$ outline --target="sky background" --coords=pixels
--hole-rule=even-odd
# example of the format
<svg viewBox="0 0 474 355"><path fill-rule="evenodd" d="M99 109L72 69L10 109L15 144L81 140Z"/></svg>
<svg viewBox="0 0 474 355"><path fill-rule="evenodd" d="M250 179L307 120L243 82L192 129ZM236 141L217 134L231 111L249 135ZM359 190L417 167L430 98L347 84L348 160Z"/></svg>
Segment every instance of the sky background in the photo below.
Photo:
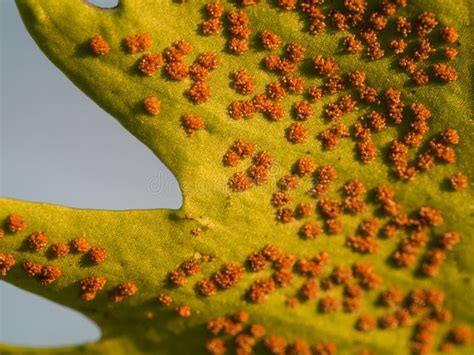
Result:
<svg viewBox="0 0 474 355"><path fill-rule="evenodd" d="M181 196L177 182L172 174L146 147L127 132L108 114L102 110L72 84L42 53L30 37L22 23L13 0L0 0L1 31L0 146L0 196L65 205L78 208L122 209L180 208ZM96 326L80 314L21 290L0 281L0 342L4 343L37 346L76 344L97 339L100 333ZM96 5L113 6L116 0L93 0Z"/></svg>

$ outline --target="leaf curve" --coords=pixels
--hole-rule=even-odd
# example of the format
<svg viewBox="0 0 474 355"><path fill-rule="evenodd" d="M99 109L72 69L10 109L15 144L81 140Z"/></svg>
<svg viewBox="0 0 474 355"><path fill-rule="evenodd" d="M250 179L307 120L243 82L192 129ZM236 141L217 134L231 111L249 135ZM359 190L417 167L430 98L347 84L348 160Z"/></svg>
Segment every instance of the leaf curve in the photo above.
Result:
<svg viewBox="0 0 474 355"><path fill-rule="evenodd" d="M460 80L445 87L437 83L417 88L407 82L407 74L395 68L393 55L374 62L342 53L339 46L344 34L330 29L316 38L302 31L303 21L295 13L282 11L267 3L246 8L253 35L267 28L279 33L286 42L297 42L305 47L309 58L316 55L334 56L344 72L364 69L372 86L382 89L392 86L401 89L406 103L421 102L431 109L430 135L453 125L463 138L456 150L458 161L455 165L437 166L407 184L395 180L385 157L391 139L403 133L407 125L391 127L373 137L381 156L369 165L359 163L354 152L354 142L344 139L335 150L326 151L315 138L294 146L285 140L285 131L293 120L289 114L280 122L270 122L261 117L242 121L230 119L226 111L231 101L241 98L230 85L228 74L243 66L254 75L259 90L279 77L261 69L261 61L268 53L257 46L241 56L232 55L225 49L226 37L202 37L197 24L203 21L202 4L123 0L116 10L100 10L80 0L58 3L53 1L19 0L18 6L29 31L46 55L79 87L157 155L177 177L183 192L183 207L178 211L137 211L117 212L80 210L2 199L1 216L17 210L29 223L28 231L45 230L57 241L84 233L93 244L106 246L109 251L108 262L90 269L91 274L104 273L111 285L130 279L136 281L140 289L137 296L118 304L109 304L105 296L89 306L77 296L77 281L90 273L78 258L72 267L69 257L57 262L66 271L57 283L46 289L25 278L20 270L12 269L6 280L86 313L103 328L103 341L69 350L73 352L143 352L159 349L159 353L185 353L192 349L204 352L205 321L246 308L254 321L263 323L269 331L293 340L302 337L310 341L334 340L342 353L367 347L379 353L389 353L401 343L408 351L412 328L363 334L354 330L355 314L318 315L314 302L294 310L284 307L284 299L295 290L282 290L260 305L247 304L244 296L251 282L263 277L249 273L242 283L209 299L196 296L190 281L184 288L172 291L176 303L189 303L196 312L190 319L178 319L173 312L160 310L155 301L157 294L168 289L166 274L194 255L215 255L218 262L206 266L206 275L215 272L226 262L244 263L248 255L271 242L300 257L309 257L324 250L328 251L335 266L360 258L344 247L345 237L339 236L306 241L297 238L301 223L280 224L275 221L275 209L269 204L279 178L290 172L294 163L309 151L319 165L336 165L339 185L357 175L369 189L381 183L390 183L408 213L426 204L443 209L445 222L432 236L453 228L465 235L462 247L453 250L436 279L421 279L402 269L395 269L384 258L397 248L399 240L383 240L379 254L361 257L373 263L388 285L395 285L407 291L417 287L440 287L447 293L449 306L457 322L473 323L474 314L466 311L474 287L470 278L474 268L469 258L474 246L465 240L473 231L468 202L473 193L469 189L455 194L438 188L449 175L459 170L471 177L470 159L472 134L472 66L467 59L472 51L471 13L469 2L445 5L440 1L422 1L399 11L411 15L427 9L436 13L443 24L455 24L462 37L461 55L456 64ZM194 106L184 93L190 82L173 82L164 75L142 77L135 67L141 55L126 54L123 39L140 31L153 33L153 51L160 52L181 37L191 42L195 53L218 51L222 63L210 76L211 100L203 105ZM240 138L253 142L259 150L268 150L276 161L268 183L241 194L234 193L227 188L227 180L237 169L225 167L221 159L233 142ZM182 128L179 116L189 111L205 118L206 129L190 138ZM15 237L2 239L2 250L11 252L19 262L31 259L44 263L46 256L26 254ZM307 124L313 136L329 126L322 115L324 105L335 101L333 95L314 105L315 116ZM89 41L94 34L104 35L112 49L108 55L98 58L90 54ZM161 115L151 118L143 111L142 102L147 95L157 95L162 103ZM372 292L364 298L365 311L383 314L376 302L377 294ZM301 71L308 83L320 85L322 80L304 62ZM344 216L345 235L356 230L361 216ZM295 99L288 95L283 105L289 113ZM192 237L190 230L197 227L204 231L200 237ZM307 191L299 189L296 198L307 201ZM346 117L352 123L365 110ZM377 207L371 205L364 216L368 218ZM235 5L225 4L227 11ZM160 23L163 18L174 20ZM136 326L126 327L132 321Z"/></svg>

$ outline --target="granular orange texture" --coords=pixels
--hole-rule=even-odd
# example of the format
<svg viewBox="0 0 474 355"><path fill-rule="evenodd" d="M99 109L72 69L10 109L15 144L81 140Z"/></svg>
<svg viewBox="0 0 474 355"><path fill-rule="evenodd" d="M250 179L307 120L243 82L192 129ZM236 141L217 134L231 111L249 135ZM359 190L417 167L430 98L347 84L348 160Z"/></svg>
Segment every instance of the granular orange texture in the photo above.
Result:
<svg viewBox="0 0 474 355"><path fill-rule="evenodd" d="M363 47L362 42L361 40L354 35L348 35L344 40L344 44L347 52L351 54L356 54L361 52Z"/></svg>
<svg viewBox="0 0 474 355"><path fill-rule="evenodd" d="M275 292L276 288L275 282L271 279L261 280L257 281L252 284L248 293L248 297L251 302L256 303L261 303L265 301L270 293Z"/></svg>
<svg viewBox="0 0 474 355"><path fill-rule="evenodd" d="M56 266L52 265L47 265L43 267L42 268L39 276L40 282L40 283L44 285L48 285L56 281L62 274L62 272L60 268Z"/></svg>
<svg viewBox="0 0 474 355"><path fill-rule="evenodd" d="M233 144L232 149L240 156L244 158L250 157L250 156L254 154L255 148L253 144L245 141L243 139L239 139Z"/></svg>
<svg viewBox="0 0 474 355"><path fill-rule="evenodd" d="M223 27L223 25L222 21L218 18L211 18L201 23L201 29L203 34L206 35L214 35L218 34L222 31Z"/></svg>
<svg viewBox="0 0 474 355"><path fill-rule="evenodd" d="M341 219L335 218L325 219L325 226L328 234L333 235L339 234L342 233L343 229L343 223Z"/></svg>
<svg viewBox="0 0 474 355"><path fill-rule="evenodd" d="M403 111L404 105L401 99L401 92L393 88L389 88L384 92L384 97L389 116L395 124L401 124L403 117Z"/></svg>
<svg viewBox="0 0 474 355"><path fill-rule="evenodd" d="M240 163L240 159L241 159L240 155L234 151L229 151L224 155L224 159L223 160L225 165L228 166L236 166Z"/></svg>
<svg viewBox="0 0 474 355"><path fill-rule="evenodd" d="M324 86L326 90L329 94L334 94L344 90L345 87L344 80L341 76L334 74L328 77L324 84Z"/></svg>
<svg viewBox="0 0 474 355"><path fill-rule="evenodd" d="M336 73L339 69L339 68L334 59L330 57L323 57L319 55L313 57L313 65L314 67L320 75L325 76L330 76Z"/></svg>
<svg viewBox="0 0 474 355"><path fill-rule="evenodd" d="M80 283L81 296L84 300L89 301L95 299L97 292L101 291L104 288L107 281L105 277L99 276L97 277L87 277L81 280Z"/></svg>
<svg viewBox="0 0 474 355"><path fill-rule="evenodd" d="M337 104L333 103L329 103L326 107L324 111L328 118L332 121L338 121L342 118L343 114L342 110L341 109Z"/></svg>
<svg viewBox="0 0 474 355"><path fill-rule="evenodd" d="M299 233L307 239L313 239L317 237L322 234L322 229L320 225L316 222L308 222L302 226Z"/></svg>
<svg viewBox="0 0 474 355"><path fill-rule="evenodd" d="M429 59L430 57L436 50L432 43L427 39L423 38L417 42L417 44L413 52L413 58L417 61L425 61Z"/></svg>
<svg viewBox="0 0 474 355"><path fill-rule="evenodd" d="M222 16L224 12L224 7L219 1L215 1L207 4L206 5L206 11L211 18L218 18Z"/></svg>
<svg viewBox="0 0 474 355"><path fill-rule="evenodd" d="M339 11L333 11L330 13L331 19L334 25L338 30L343 31L349 29L348 19L346 15Z"/></svg>
<svg viewBox="0 0 474 355"><path fill-rule="evenodd" d="M356 324L356 328L361 331L366 332L372 331L376 328L377 322L375 318L373 316L369 315L363 315L357 320Z"/></svg>
<svg viewBox="0 0 474 355"><path fill-rule="evenodd" d="M298 187L299 185L299 180L297 176L293 175L288 175L283 177L279 180L278 185L282 190L292 190Z"/></svg>
<svg viewBox="0 0 474 355"><path fill-rule="evenodd" d="M353 278L352 268L340 266L335 268L331 274L331 278L337 286L338 285L349 285Z"/></svg>
<svg viewBox="0 0 474 355"><path fill-rule="evenodd" d="M0 253L0 275L5 276L6 276L9 271L11 268L11 267L15 265L16 261L12 255L4 253Z"/></svg>
<svg viewBox="0 0 474 355"><path fill-rule="evenodd" d="M188 75L189 69L187 65L180 61L172 61L174 62L169 62L165 67L165 69L167 73L171 78L175 80L180 81L184 80Z"/></svg>
<svg viewBox="0 0 474 355"><path fill-rule="evenodd" d="M376 31L380 31L384 29L386 27L387 23L387 17L383 14L377 11L372 11L369 16L368 21L369 26L374 30Z"/></svg>
<svg viewBox="0 0 474 355"><path fill-rule="evenodd" d="M181 117L181 120L182 124L186 131L188 135L193 136L196 131L204 129L205 125L203 119L200 117L196 115L190 114L186 114Z"/></svg>
<svg viewBox="0 0 474 355"><path fill-rule="evenodd" d="M6 220L6 224L7 230L11 233L18 233L23 231L26 229L27 225L24 219L21 215L13 213L9 214Z"/></svg>
<svg viewBox="0 0 474 355"><path fill-rule="evenodd" d="M214 276L214 280L220 287L224 289L228 289L233 287L243 278L245 270L241 265L229 263L229 264L224 265L223 269L218 272Z"/></svg>
<svg viewBox="0 0 474 355"><path fill-rule="evenodd" d="M194 82L191 86L186 92L187 94L190 98L195 104L201 104L208 101L211 96L211 93L210 88L207 83L199 81L198 82Z"/></svg>
<svg viewBox="0 0 474 355"><path fill-rule="evenodd" d="M303 78L292 73L288 73L290 74L286 74L282 79L282 82L290 93L302 94L304 89L305 83L304 79Z"/></svg>
<svg viewBox="0 0 474 355"><path fill-rule="evenodd" d="M292 143L297 144L302 143L307 140L307 139L309 135L308 131L304 125L300 123L292 123L287 130L287 139Z"/></svg>
<svg viewBox="0 0 474 355"><path fill-rule="evenodd" d="M291 269L295 263L296 262L296 258L294 255L290 254L282 254L274 261L274 265L275 269L279 270L286 269Z"/></svg>
<svg viewBox="0 0 474 355"><path fill-rule="evenodd" d="M270 174L268 167L266 167L262 165L251 165L253 166L249 167L247 171L249 176L253 179L256 184L257 185L261 185L267 182Z"/></svg>
<svg viewBox="0 0 474 355"><path fill-rule="evenodd" d="M233 10L228 13L227 18L230 24L228 30L232 37L228 41L228 46L231 51L238 54L248 51L248 38L251 32L248 27L249 19L247 15L244 11L240 10Z"/></svg>
<svg viewBox="0 0 474 355"><path fill-rule="evenodd" d="M253 102L254 101L238 100L233 102L229 105L229 106L227 111L232 118L237 120L242 118L247 119L251 118L256 112L256 108Z"/></svg>
<svg viewBox="0 0 474 355"><path fill-rule="evenodd" d="M459 53L458 49L454 47L446 47L443 52L446 59L451 60L452 60L456 59Z"/></svg>
<svg viewBox="0 0 474 355"><path fill-rule="evenodd" d="M286 205L293 201L291 195L285 192L277 191L279 192L274 193L272 197L272 205L276 207L281 207Z"/></svg>
<svg viewBox="0 0 474 355"><path fill-rule="evenodd" d="M260 166L262 166L268 168L272 166L274 162L274 158L266 151L261 151L257 153L257 154L253 159L255 165Z"/></svg>
<svg viewBox="0 0 474 355"><path fill-rule="evenodd" d="M349 236L347 239L347 245L353 249L353 250L363 254L373 254L377 253L379 249L379 245L377 241L374 237L363 237L355 235L356 236Z"/></svg>
<svg viewBox="0 0 474 355"><path fill-rule="evenodd" d="M378 321L380 328L385 329L393 329L398 328L399 324L397 317L393 314L387 314L380 317L379 317Z"/></svg>
<svg viewBox="0 0 474 355"><path fill-rule="evenodd" d="M335 312L340 311L342 307L340 301L336 297L330 296L326 296L320 300L319 306L322 312L327 313L331 313Z"/></svg>
<svg viewBox="0 0 474 355"><path fill-rule="evenodd" d="M41 272L42 267L41 264L35 262L29 261L25 261L22 266L24 271L28 276L33 277L38 276Z"/></svg>
<svg viewBox="0 0 474 355"><path fill-rule="evenodd" d="M356 71L349 72L348 75L349 82L352 87L357 88L363 88L365 85L366 78L366 74L364 71L354 70Z"/></svg>
<svg viewBox="0 0 474 355"><path fill-rule="evenodd" d="M162 54L156 54L148 53L143 55L139 62L138 66L138 70L142 73L147 76L151 76L160 68L164 65L164 60Z"/></svg>
<svg viewBox="0 0 474 355"><path fill-rule="evenodd" d="M337 104L340 109L344 114L348 114L356 110L357 108L357 102L352 98L351 94L347 94L342 97Z"/></svg>
<svg viewBox="0 0 474 355"><path fill-rule="evenodd" d="M305 281L302 286L299 290L298 292L301 297L306 300L309 300L314 299L318 296L320 292L320 289L319 280L310 279L306 281Z"/></svg>
<svg viewBox="0 0 474 355"><path fill-rule="evenodd" d="M227 353L227 348L226 348L224 340L223 340L219 338L211 338L206 341L206 349L210 354L215 355L221 355Z"/></svg>
<svg viewBox="0 0 474 355"><path fill-rule="evenodd" d="M404 69L407 73L412 74L416 71L417 67L415 59L411 57L404 56L399 59L398 64L400 68Z"/></svg>
<svg viewBox="0 0 474 355"><path fill-rule="evenodd" d="M270 336L269 336L265 339L264 344L265 348L272 354L284 354L286 350L287 346L287 341L282 337L272 335Z"/></svg>
<svg viewBox="0 0 474 355"><path fill-rule="evenodd" d="M183 270L186 275L187 276L191 276L196 274L200 272L201 270L200 262L195 260L189 260L180 265L180 269Z"/></svg>
<svg viewBox="0 0 474 355"><path fill-rule="evenodd" d="M148 33L139 33L129 37L125 40L125 44L127 48L131 54L136 54L136 53L145 51L151 48L152 44L152 38L150 34Z"/></svg>
<svg viewBox="0 0 474 355"><path fill-rule="evenodd" d="M266 331L263 325L256 323L252 323L251 325L250 323L249 330L250 334L257 338L260 338L264 336Z"/></svg>
<svg viewBox="0 0 474 355"><path fill-rule="evenodd" d="M293 209L289 208L280 208L277 212L277 218L280 222L284 223L288 223L293 221L295 217L295 212Z"/></svg>
<svg viewBox="0 0 474 355"><path fill-rule="evenodd" d="M333 342L321 342L317 344L316 344L313 349L314 355L336 355L337 348L335 343Z"/></svg>
<svg viewBox="0 0 474 355"><path fill-rule="evenodd" d="M433 168L435 164L434 163L434 158L431 154L427 153L423 153L418 156L417 167L422 170L427 170Z"/></svg>
<svg viewBox="0 0 474 355"><path fill-rule="evenodd" d="M313 110L309 102L305 100L301 100L303 101L298 101L294 104L293 108L296 115L297 119L305 121L309 119L313 114Z"/></svg>
<svg viewBox="0 0 474 355"><path fill-rule="evenodd" d="M360 88L359 89L359 98L363 101L367 103L375 103L379 104L380 102L378 98L378 94L376 89L372 87L368 86Z"/></svg>
<svg viewBox="0 0 474 355"><path fill-rule="evenodd" d="M182 305L184 306L179 306L175 308L175 311L178 315L179 316L183 318L187 318L191 317L191 307L190 307L187 305Z"/></svg>
<svg viewBox="0 0 474 355"><path fill-rule="evenodd" d="M81 253L85 253L89 251L91 247L90 243L89 243L85 237L78 237L71 242L72 249L74 252Z"/></svg>
<svg viewBox="0 0 474 355"><path fill-rule="evenodd" d="M456 70L452 67L446 64L434 64L433 67L433 72L435 76L443 81L448 82L452 82L457 80L458 76Z"/></svg>
<svg viewBox="0 0 474 355"><path fill-rule="evenodd" d="M217 68L219 66L220 62L219 58L213 53L211 52L202 52L198 57L197 62L209 70L213 70Z"/></svg>
<svg viewBox="0 0 474 355"><path fill-rule="evenodd" d="M230 178L228 183L230 188L235 192L241 192L245 191L249 189L253 186L253 182L252 181L247 175L245 172L237 172Z"/></svg>
<svg viewBox="0 0 474 355"><path fill-rule="evenodd" d="M364 187L363 183L356 179L346 182L343 188L345 193L349 196L354 197L360 196L365 194L366 192L365 185Z"/></svg>
<svg viewBox="0 0 474 355"><path fill-rule="evenodd" d="M364 220L360 223L358 228L361 234L366 237L375 237L377 234L379 229L380 223L378 219L376 218L370 218Z"/></svg>
<svg viewBox="0 0 474 355"><path fill-rule="evenodd" d="M472 329L469 325L466 324L462 324L452 329L451 334L452 337L455 343L460 344L468 344L472 342L474 338L474 333Z"/></svg>
<svg viewBox="0 0 474 355"><path fill-rule="evenodd" d="M314 102L320 101L324 92L323 89L315 86L313 86L308 89L308 95L313 103Z"/></svg>
<svg viewBox="0 0 474 355"><path fill-rule="evenodd" d="M468 180L467 176L459 172L450 177L449 180L452 187L455 191L458 191L464 189L468 187Z"/></svg>
<svg viewBox="0 0 474 355"><path fill-rule="evenodd" d="M342 206L340 202L340 201L328 199L326 198L327 199L323 199L319 200L319 206L321 210L321 213L328 218L335 218L341 215L342 213Z"/></svg>
<svg viewBox="0 0 474 355"><path fill-rule="evenodd" d="M402 17L398 17L396 23L396 30L400 33L401 33L403 37L407 37L412 31L413 27L412 23L405 17L401 16Z"/></svg>
<svg viewBox="0 0 474 355"><path fill-rule="evenodd" d="M186 281L186 275L184 271L180 269L176 269L169 274L169 278L170 280L175 286L180 287L184 286Z"/></svg>
<svg viewBox="0 0 474 355"><path fill-rule="evenodd" d="M383 292L382 293L380 298L382 302L385 306L391 307L400 304L402 301L404 296L402 291L399 289L392 287L387 289Z"/></svg>
<svg viewBox="0 0 474 355"><path fill-rule="evenodd" d="M444 27L440 32L440 36L445 42L450 43L454 43L458 40L459 36L458 32L457 31L454 27Z"/></svg>
<svg viewBox="0 0 474 355"><path fill-rule="evenodd" d="M282 41L280 36L272 31L265 30L260 33L260 38L262 45L265 49L270 50L278 48Z"/></svg>
<svg viewBox="0 0 474 355"><path fill-rule="evenodd" d="M281 100L286 96L286 92L284 87L278 82L274 82L269 84L266 86L266 93L270 99L277 101Z"/></svg>
<svg viewBox="0 0 474 355"><path fill-rule="evenodd" d="M124 300L125 298L130 297L134 295L138 292L138 287L135 282L131 281L129 281L118 285L109 295L110 300L114 302L120 302Z"/></svg>
<svg viewBox="0 0 474 355"><path fill-rule="evenodd" d="M47 236L45 232L35 232L30 235L28 239L28 244L31 249L35 251L40 251L44 249L47 245L48 244L48 240Z"/></svg>
<svg viewBox="0 0 474 355"><path fill-rule="evenodd" d="M282 253L281 249L274 245L270 244L267 244L262 250L263 255L270 261L275 261L281 257Z"/></svg>
<svg viewBox="0 0 474 355"><path fill-rule="evenodd" d="M279 287L283 287L287 286L293 282L294 277L291 271L291 270L286 269L282 269L273 274L273 279L275 282Z"/></svg>
<svg viewBox="0 0 474 355"><path fill-rule="evenodd" d="M265 256L262 252L253 252L248 258L248 262L252 270L252 271L257 272L264 270L267 266L268 264L267 260Z"/></svg>
<svg viewBox="0 0 474 355"><path fill-rule="evenodd" d="M277 0L278 6L285 10L290 11L288 10L293 10L296 6L297 2L296 0Z"/></svg>
<svg viewBox="0 0 474 355"><path fill-rule="evenodd" d="M242 94L246 95L252 93L255 89L255 83L253 77L249 74L247 70L243 69L242 69L235 71L232 73L233 85L236 90L237 91Z"/></svg>
<svg viewBox="0 0 474 355"><path fill-rule="evenodd" d="M376 158L378 152L376 147L372 140L368 139L361 142L358 142L356 146L359 153L359 155L363 163L368 163L372 161Z"/></svg>
<svg viewBox="0 0 474 355"><path fill-rule="evenodd" d="M385 53L383 49L381 48L381 44L378 42L373 42L375 43L370 43L367 49L367 56L372 60L377 60L383 57Z"/></svg>
<svg viewBox="0 0 474 355"><path fill-rule="evenodd" d="M435 14L432 13L427 11L423 11L418 17L414 27L416 32L420 36L425 36L431 33L438 23Z"/></svg>
<svg viewBox="0 0 474 355"><path fill-rule="evenodd" d="M110 46L106 40L100 35L94 35L90 40L89 45L91 50L94 54L99 56L108 54L110 50Z"/></svg>
<svg viewBox="0 0 474 355"><path fill-rule="evenodd" d="M210 333L214 335L218 335L225 330L225 329L227 325L227 320L223 318L217 318L211 320L207 322L207 329Z"/></svg>
<svg viewBox="0 0 474 355"><path fill-rule="evenodd" d="M298 160L296 168L297 173L302 177L311 175L315 170L317 166L317 165L313 159L309 157L305 157Z"/></svg>
<svg viewBox="0 0 474 355"><path fill-rule="evenodd" d="M313 212L314 208L314 205L310 203L300 203L296 208L296 212L299 218L300 217L301 218L310 216Z"/></svg>
<svg viewBox="0 0 474 355"><path fill-rule="evenodd" d="M300 63L304 58L304 55L306 51L306 49L299 44L294 42L287 44L286 50L289 61L294 64Z"/></svg>
<svg viewBox="0 0 474 355"><path fill-rule="evenodd" d="M322 141L326 150L331 150L337 147L340 142L340 138L344 138L349 136L349 131L347 127L342 123L338 123L323 131L319 135L319 137Z"/></svg>
<svg viewBox="0 0 474 355"><path fill-rule="evenodd" d="M94 247L89 250L88 255L90 262L96 265L102 264L106 260L107 254L107 249L100 247Z"/></svg>
<svg viewBox="0 0 474 355"><path fill-rule="evenodd" d="M173 301L172 297L168 294L161 293L158 297L158 302L163 306L167 307L171 305Z"/></svg>
<svg viewBox="0 0 474 355"><path fill-rule="evenodd" d="M389 45L390 47L396 54L400 54L404 52L407 46L406 42L402 39L394 39L396 40L392 40Z"/></svg>
<svg viewBox="0 0 474 355"><path fill-rule="evenodd" d="M269 102L264 108L264 110L263 110L268 118L272 121L280 121L283 117L285 115L285 111L283 107L278 103L273 103Z"/></svg>
<svg viewBox="0 0 474 355"><path fill-rule="evenodd" d="M70 251L70 249L67 243L63 242L60 242L51 246L51 252L52 256L56 258L63 257L69 255Z"/></svg>
<svg viewBox="0 0 474 355"><path fill-rule="evenodd" d="M211 279L207 278L198 282L197 287L197 288L202 295L208 297L216 294L217 288L216 284Z"/></svg>
<svg viewBox="0 0 474 355"><path fill-rule="evenodd" d="M357 197L347 197L344 201L344 209L349 213L354 214L358 214L363 212L367 210L367 206L364 201L363 201Z"/></svg>
<svg viewBox="0 0 474 355"><path fill-rule="evenodd" d="M312 5L310 1L306 1L301 3L301 7L303 11L310 14L310 19L309 34L316 35L323 32L326 28L325 17L320 10L316 7Z"/></svg>
<svg viewBox="0 0 474 355"><path fill-rule="evenodd" d="M146 113L153 116L157 116L160 112L161 108L161 103L159 99L157 97L153 96L149 96L144 99L143 104L144 109Z"/></svg>
<svg viewBox="0 0 474 355"><path fill-rule="evenodd" d="M444 220L441 212L439 209L427 206L422 206L424 207L421 207L418 213L421 221L424 225L433 226L438 226L444 223Z"/></svg>

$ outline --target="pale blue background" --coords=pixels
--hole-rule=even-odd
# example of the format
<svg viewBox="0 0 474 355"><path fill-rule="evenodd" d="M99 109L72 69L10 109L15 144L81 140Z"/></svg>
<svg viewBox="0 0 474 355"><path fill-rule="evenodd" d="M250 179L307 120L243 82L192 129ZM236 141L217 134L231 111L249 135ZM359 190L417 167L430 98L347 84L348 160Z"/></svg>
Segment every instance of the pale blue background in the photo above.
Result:
<svg viewBox="0 0 474 355"><path fill-rule="evenodd" d="M0 0L1 22L1 44L0 189L0 195L27 200L47 202L82 208L117 209L178 208L181 204L181 197L176 180L161 162L143 145L128 133L111 117L97 106L71 83L47 59L40 51L23 26L13 0ZM79 343L96 339L99 335L98 329L84 317L31 294L21 291L0 281L0 342L28 345L55 345ZM117 0L94 0L95 4L113 5Z"/></svg>

